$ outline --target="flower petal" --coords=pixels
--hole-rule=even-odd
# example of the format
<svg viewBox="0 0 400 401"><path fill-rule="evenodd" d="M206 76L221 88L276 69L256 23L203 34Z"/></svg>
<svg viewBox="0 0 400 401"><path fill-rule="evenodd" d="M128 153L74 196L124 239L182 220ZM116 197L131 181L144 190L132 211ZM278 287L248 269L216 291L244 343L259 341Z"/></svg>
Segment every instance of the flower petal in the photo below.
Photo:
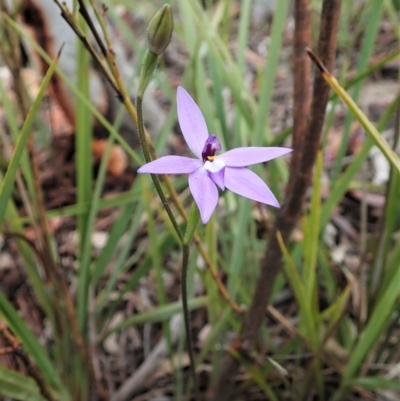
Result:
<svg viewBox="0 0 400 401"><path fill-rule="evenodd" d="M165 156L160 158L146 164L139 168L137 172L140 173L165 174L189 174L196 170L202 165L202 161L196 159L178 156Z"/></svg>
<svg viewBox="0 0 400 401"><path fill-rule="evenodd" d="M279 207L279 204L276 198L268 187L261 178L251 171L245 168L239 168L225 167L225 186L230 190L240 195L262 203L271 205L275 207Z"/></svg>
<svg viewBox="0 0 400 401"><path fill-rule="evenodd" d="M178 119L182 132L187 143L192 152L201 160L202 155L202 151L208 136L208 130L203 116L200 110L194 101L185 89L178 87L177 94L177 103Z"/></svg>
<svg viewBox="0 0 400 401"><path fill-rule="evenodd" d="M225 190L224 177L224 169L222 169L217 172L213 173L209 171L208 172L208 173L210 177L213 181L220 189L224 191Z"/></svg>
<svg viewBox="0 0 400 401"><path fill-rule="evenodd" d="M218 192L217 188L214 183L209 176L207 172L204 168L200 168L189 175L189 186L192 194L199 208L200 213L203 224L206 224L210 218L218 202Z"/></svg>
<svg viewBox="0 0 400 401"><path fill-rule="evenodd" d="M233 167L243 167L259 163L265 162L293 151L292 149L280 147L242 147L240 148L235 148L217 156L215 160L223 160L226 166Z"/></svg>
<svg viewBox="0 0 400 401"><path fill-rule="evenodd" d="M207 160L204 164L204 168L211 173L215 173L221 170L225 167L225 163L220 159L216 159L213 161L209 161Z"/></svg>

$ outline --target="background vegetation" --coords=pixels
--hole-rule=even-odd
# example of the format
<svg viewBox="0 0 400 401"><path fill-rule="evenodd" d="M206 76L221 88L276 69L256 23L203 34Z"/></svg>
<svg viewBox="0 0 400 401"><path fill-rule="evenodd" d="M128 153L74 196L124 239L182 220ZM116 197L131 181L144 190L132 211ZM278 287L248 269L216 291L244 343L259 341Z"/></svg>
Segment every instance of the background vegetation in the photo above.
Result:
<svg viewBox="0 0 400 401"><path fill-rule="evenodd" d="M293 146L293 158L278 159L253 169L266 181L283 205L280 212L225 191L209 224L199 226L191 248L188 276L192 334L201 397L205 399L270 400L397 400L400 396L400 230L398 137L400 128L399 85L400 2L393 0L326 1L171 0L175 32L146 95L145 120L157 154L190 155L176 124L176 85L182 85L191 93L205 116L210 132L219 136L224 150L241 146ZM0 398L24 400L188 400L191 388L180 303L181 252L177 235L148 177L136 177L135 170L143 163L134 131L123 124L135 114L133 106L124 93L136 94L133 88L146 50L146 25L161 3L112 1L94 5L101 19L106 12L107 23L95 25L106 46L106 57L94 44L91 56L75 33L72 75L65 72L65 48L46 55L46 36L31 27L45 26L28 12L32 5L61 11L55 2L17 2L10 6L1 4L0 165ZM193 201L184 176L161 181L181 229L186 226L185 214ZM312 48L367 116L351 111L329 88L318 69L313 69L304 47ZM100 69L93 61L93 51L116 84L114 89L100 79L107 93L105 110L99 106L91 86ZM94 43L76 1L69 4L69 16L90 43ZM57 94L61 82L69 88L73 110L71 118ZM382 146L394 148L394 152L381 153ZM177 202L171 195L170 183L178 195ZM369 120L381 134L375 137ZM111 118L111 103L117 101Z"/></svg>

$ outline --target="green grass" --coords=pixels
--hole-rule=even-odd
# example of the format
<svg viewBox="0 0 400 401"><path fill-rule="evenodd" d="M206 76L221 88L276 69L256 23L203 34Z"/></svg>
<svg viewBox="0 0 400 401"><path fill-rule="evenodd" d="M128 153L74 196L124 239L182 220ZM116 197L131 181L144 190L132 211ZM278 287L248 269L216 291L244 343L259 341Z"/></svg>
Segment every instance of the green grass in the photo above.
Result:
<svg viewBox="0 0 400 401"><path fill-rule="evenodd" d="M173 366L172 390L176 400L184 400L187 389L185 371L181 369L184 333L175 343L171 334L170 319L183 310L178 291L181 257L178 237L147 176L135 180L127 192L104 197L108 161L112 145L121 144L135 168L143 163L137 148L132 150L118 132L119 120L111 124L94 106L89 96L89 53L79 44L76 85L68 79L53 60L13 19L1 13L1 53L7 55L7 29L34 49L50 64L26 118L20 123L11 94L0 82L0 101L10 135L0 132L0 158L0 227L15 246L24 272L50 338L37 338L38 329L22 318L15 299L7 299L0 290L0 315L38 371L39 380L0 366L0 395L16 399L40 401L50 398L39 387L40 378L56 400L85 399L93 389L92 374L85 361L74 324L82 336L83 348L105 361L104 343L112 334L120 337L151 330L150 349L166 337L169 363ZM354 103L337 87L339 97L332 92L329 106L351 104L343 122L337 118L336 109L327 112L325 134L341 123L343 137L332 168L328 168L323 157L329 143L323 138L307 200L294 236L286 243L280 242L285 266L274 287L275 308L281 313L279 322L273 318L266 320L259 337L261 347L246 358L234 349L230 350L246 371L235 392L244 400L253 385L269 400L305 398L314 394L320 400L342 400L358 389L371 394L379 390L399 389L398 380L386 378L387 369L395 363L400 351L398 336L400 285L400 259L399 158L390 141L381 137L399 111L399 97L394 99L374 126L368 119L368 112L357 107L365 83L373 80L385 64L395 62L398 50L373 63L371 58L379 52L379 30L384 20L399 41L398 11L395 2L366 0L359 5L343 1L335 75ZM196 0L171 0L175 23L169 63L162 61L154 76L154 86L167 114L164 124L153 143L158 154L166 154L177 117L175 91L176 80L192 94L204 115L210 132L218 135L225 150L241 146L290 145L291 119L287 116L278 121L274 113L283 106L290 112L290 93L282 103L276 96L282 73L291 77L289 25L289 1L279 1L272 20L259 29L252 25L251 10L254 2L247 0L237 3L241 12L234 15L234 3L227 0L207 2L205 8ZM29 135L47 128L40 121L39 109L54 72L76 96L76 204L46 211L46 218L70 219L69 230L78 234L75 252L77 271L67 276L62 269L59 237L51 238L55 276L47 277L40 244L26 239L26 227L39 229L32 169L27 147ZM250 305L269 231L277 211L227 192L221 193L219 206L207 226L199 225L197 232L212 264L216 267L234 301L245 308ZM204 385L213 386L220 370L224 350L241 327L243 317L235 314L221 295L193 241L189 263L189 305L193 319L197 366L206 366L210 379ZM372 146L378 146L391 164L390 181L373 190L384 196L384 205L374 231L363 230L361 243L351 242L351 250L359 260L356 268L336 259L324 239L326 227L341 210L344 195L355 186L365 192L369 186L362 177ZM147 22L159 4L109 0L109 17L121 34L121 39L137 58L137 64L132 64L132 81L137 76L145 50L145 24L133 35L128 24L116 11L117 4L142 15ZM282 201L289 176L288 157L258 167L254 169ZM91 151L93 117L110 133L107 149L94 178ZM351 158L345 158L352 122L356 120L370 134ZM93 249L92 236L100 217L107 210L113 215L107 226L107 239L102 250ZM268 31L268 44L262 67L254 67L248 57L250 45L265 39ZM170 177L187 214L193 201L187 186L187 177ZM317 35L321 1L312 1L314 23ZM182 232L187 225L171 201L170 204ZM67 296L61 291L62 283L66 283L75 308L69 309ZM200 345L196 336L203 328L208 334ZM123 315L117 325L109 326L116 314ZM137 365L124 369L126 376L133 374ZM331 354L333 344L337 353L346 356L345 360ZM139 303L143 298L150 302L145 307ZM101 364L100 375L108 368ZM281 124L278 130L271 122Z"/></svg>

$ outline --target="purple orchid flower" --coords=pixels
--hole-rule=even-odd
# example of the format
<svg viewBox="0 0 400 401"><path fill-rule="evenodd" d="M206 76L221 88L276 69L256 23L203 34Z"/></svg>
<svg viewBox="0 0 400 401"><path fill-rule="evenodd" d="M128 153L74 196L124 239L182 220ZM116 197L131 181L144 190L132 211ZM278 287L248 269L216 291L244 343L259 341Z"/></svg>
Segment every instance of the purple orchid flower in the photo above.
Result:
<svg viewBox="0 0 400 401"><path fill-rule="evenodd" d="M255 173L244 167L255 164L265 162L291 152L293 149L278 147L243 147L234 149L218 155L214 154L221 149L221 143L215 135L209 135L204 117L194 101L183 87L178 87L177 100L178 120L185 139L192 152L196 155L197 159L178 156L165 156L148 163L138 169L138 173L165 174L189 174L189 186L194 199L198 206L203 224L207 223L218 203L218 191L217 186L224 191L226 187L233 192L256 201L274 206L279 207L278 201L266 184Z"/></svg>

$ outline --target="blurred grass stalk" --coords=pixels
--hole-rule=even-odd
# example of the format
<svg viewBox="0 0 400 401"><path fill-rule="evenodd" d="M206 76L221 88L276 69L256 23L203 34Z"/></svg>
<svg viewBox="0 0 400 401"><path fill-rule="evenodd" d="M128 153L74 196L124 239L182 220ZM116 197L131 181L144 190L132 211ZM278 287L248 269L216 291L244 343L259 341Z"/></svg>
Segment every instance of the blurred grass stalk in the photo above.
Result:
<svg viewBox="0 0 400 401"><path fill-rule="evenodd" d="M378 1L374 0L367 3L361 10L362 16L368 23L368 28L365 32L359 54L357 64L357 71L358 73L366 69L368 65L373 49L378 31L381 23L383 8L384 10L384 1ZM343 136L335 163L332 182L335 183L339 175L347 147L350 135L350 130L353 119L352 113L348 113L345 120ZM363 80L359 80L352 88L352 97L356 103L360 95L363 82ZM363 29L363 26L359 26L359 29ZM333 71L330 68L329 71Z"/></svg>
<svg viewBox="0 0 400 401"><path fill-rule="evenodd" d="M49 399L53 390L60 395L65 395L66 391L45 350L40 344L16 311L4 296L0 293L0 313L2 317L22 344L36 365L40 379L33 377L41 389L42 395ZM38 93L29 110L19 135L6 173L0 187L0 226L3 226L4 218L7 222L6 211L14 217L15 211L13 203L10 198L21 159L32 131L32 127L37 117L38 110L51 79L55 71L59 56L59 54L51 64L40 86ZM39 298L43 303L44 310L48 313L48 317L55 327L57 319L55 317L57 306L52 304L52 300L47 298L46 291L39 277L38 266L35 260L35 256L43 251L39 248L34 256L30 251L32 250L27 244L31 246L24 236L21 225L13 235L20 236L20 247L23 257L26 262L26 269L34 284ZM53 281L54 277L45 262L42 260L46 273L55 291L57 284ZM12 388L17 392L22 389Z"/></svg>
<svg viewBox="0 0 400 401"><path fill-rule="evenodd" d="M382 152L397 172L400 173L400 159L389 145L362 111L342 87L331 73L325 67L319 58L309 49L306 49L309 55L320 70L323 77L340 98L348 107L362 127L364 128L367 134L371 137L375 144Z"/></svg>

